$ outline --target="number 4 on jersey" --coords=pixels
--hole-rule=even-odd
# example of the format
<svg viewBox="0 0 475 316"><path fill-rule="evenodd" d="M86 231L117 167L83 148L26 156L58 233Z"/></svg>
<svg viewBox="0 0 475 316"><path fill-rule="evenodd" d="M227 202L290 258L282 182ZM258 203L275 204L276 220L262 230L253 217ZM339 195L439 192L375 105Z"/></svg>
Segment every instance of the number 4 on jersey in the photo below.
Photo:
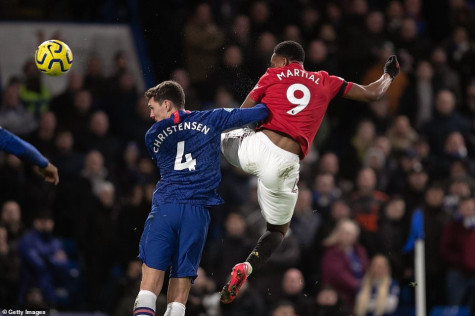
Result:
<svg viewBox="0 0 475 316"><path fill-rule="evenodd" d="M192 159L191 153L187 153L185 156L185 162L182 162L184 153L185 141L181 141L177 143L177 153L174 166L174 170L183 170L188 168L190 172L191 171L195 170L196 163L196 159Z"/></svg>

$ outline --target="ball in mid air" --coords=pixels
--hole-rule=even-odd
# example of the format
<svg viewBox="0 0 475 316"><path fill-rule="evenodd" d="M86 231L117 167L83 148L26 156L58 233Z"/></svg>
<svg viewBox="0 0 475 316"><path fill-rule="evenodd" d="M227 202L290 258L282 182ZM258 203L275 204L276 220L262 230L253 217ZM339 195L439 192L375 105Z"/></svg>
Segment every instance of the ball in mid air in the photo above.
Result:
<svg viewBox="0 0 475 316"><path fill-rule="evenodd" d="M38 69L42 72L48 75L53 76L57 76L61 75L65 73L71 68L73 61L73 56L71 51L69 47L65 43L58 40L53 39L44 42L39 46L35 53L35 62Z"/></svg>

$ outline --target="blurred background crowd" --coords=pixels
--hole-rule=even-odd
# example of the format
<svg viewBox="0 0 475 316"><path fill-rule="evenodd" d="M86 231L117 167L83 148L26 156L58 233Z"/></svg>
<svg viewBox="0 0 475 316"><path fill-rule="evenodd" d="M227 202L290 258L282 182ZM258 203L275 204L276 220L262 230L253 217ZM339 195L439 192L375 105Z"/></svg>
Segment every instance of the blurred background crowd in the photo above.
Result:
<svg viewBox="0 0 475 316"><path fill-rule="evenodd" d="M281 316L412 315L414 307L413 221L423 217L426 247L427 306L429 312L439 305L460 305L475 312L475 153L475 0L400 0L268 1L233 0L193 3L186 1L60 1L60 6L50 10L50 1L0 1L0 19L23 20L130 23L132 3L137 10L156 82L173 78L185 88L187 109L196 110L238 106L266 69L275 44L285 39L300 42L306 50L306 70L324 70L363 85L380 78L386 58L397 53L402 70L382 100L368 104L340 99L332 102L309 155L302 161L299 196L289 234L263 270L254 272L234 303L220 306L218 292L234 264L244 260L265 227L256 198L256 180L222 161L221 194L227 203L212 209L212 221L198 279L192 288L186 315ZM30 59L1 89L0 125L31 142L59 168L60 182L56 188L47 184L15 156L0 154L0 306L52 307L61 311L100 311L116 316L129 315L139 288L141 263L136 259L138 244L159 173L145 152L143 136L151 124L143 95L137 88L126 53L118 51L114 58L114 73L105 75L97 55L78 57L88 59L86 69L74 69L60 80L68 80L67 89L55 96L42 83L43 77ZM166 297L160 296L156 315L163 309Z"/></svg>

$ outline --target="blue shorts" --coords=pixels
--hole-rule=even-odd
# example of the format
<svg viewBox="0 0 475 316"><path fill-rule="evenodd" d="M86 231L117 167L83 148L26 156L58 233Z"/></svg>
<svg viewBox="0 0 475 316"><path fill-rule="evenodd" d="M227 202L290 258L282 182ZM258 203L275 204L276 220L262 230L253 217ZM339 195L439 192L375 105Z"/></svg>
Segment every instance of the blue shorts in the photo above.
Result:
<svg viewBox="0 0 475 316"><path fill-rule="evenodd" d="M207 235L210 220L209 209L201 205L179 204L162 204L153 208L146 221L144 229L139 246L139 257L148 267L164 271L170 268L170 278L177 278L190 277L193 281L197 276L197 272L201 258Z"/></svg>

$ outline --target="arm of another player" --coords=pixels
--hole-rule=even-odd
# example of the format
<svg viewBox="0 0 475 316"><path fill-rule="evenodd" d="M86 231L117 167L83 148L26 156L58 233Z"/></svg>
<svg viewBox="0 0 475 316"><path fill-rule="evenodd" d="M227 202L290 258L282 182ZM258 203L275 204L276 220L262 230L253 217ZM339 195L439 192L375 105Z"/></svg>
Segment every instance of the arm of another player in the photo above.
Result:
<svg viewBox="0 0 475 316"><path fill-rule="evenodd" d="M263 104L258 104L250 108L232 109L216 109L211 112L213 116L214 114L215 125L221 132L227 129L237 127L260 121L265 120L269 114L268 108Z"/></svg>
<svg viewBox="0 0 475 316"><path fill-rule="evenodd" d="M242 109L254 107L258 102L254 101L250 96L251 95L248 95L243 103L242 102L241 109Z"/></svg>
<svg viewBox="0 0 475 316"><path fill-rule="evenodd" d="M57 185L59 181L58 171L56 167L49 162L34 146L9 132L1 128L0 129L0 149L5 151L29 162L39 167L40 174L44 177L45 181Z"/></svg>
<svg viewBox="0 0 475 316"><path fill-rule="evenodd" d="M395 55L394 55L389 58L384 67L384 74L376 81L364 86L353 83L351 87L344 97L350 99L365 102L375 101L380 99L387 91L392 81L397 75L399 72L399 64Z"/></svg>

